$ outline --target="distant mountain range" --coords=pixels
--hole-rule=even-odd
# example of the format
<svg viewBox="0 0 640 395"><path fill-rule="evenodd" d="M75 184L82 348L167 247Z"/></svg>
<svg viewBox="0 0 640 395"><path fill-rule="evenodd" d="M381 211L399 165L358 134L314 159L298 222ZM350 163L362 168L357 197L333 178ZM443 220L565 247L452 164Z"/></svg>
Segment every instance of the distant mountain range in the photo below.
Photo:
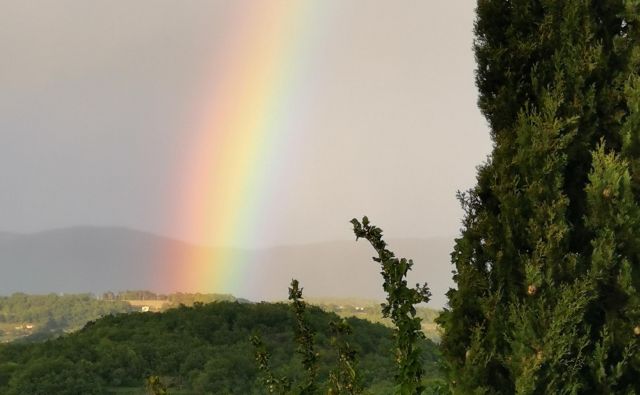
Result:
<svg viewBox="0 0 640 395"><path fill-rule="evenodd" d="M0 294L10 294L14 292L38 293L59 292L67 293L116 291L130 289L148 289L158 292L174 292L169 283L164 290L152 274L159 268L179 271L182 263L176 257L192 255L207 247L198 246L169 238L125 228L109 227L74 227L29 234L16 234L0 232ZM364 239L360 241L341 241L285 246L253 250L233 250L232 254L248 262L249 267L242 270L244 284L236 296L256 300L281 300L286 298L288 284L293 277L300 280L306 295L320 297L357 297L380 299L384 298L378 266L371 259L374 252ZM432 238L428 239L389 239L390 248L400 256L414 259L415 267L409 278L411 283L428 281L433 294L431 306L440 309L445 303L445 293L452 285L449 255L452 249L453 238ZM228 292L228 290L208 290L212 292Z"/></svg>

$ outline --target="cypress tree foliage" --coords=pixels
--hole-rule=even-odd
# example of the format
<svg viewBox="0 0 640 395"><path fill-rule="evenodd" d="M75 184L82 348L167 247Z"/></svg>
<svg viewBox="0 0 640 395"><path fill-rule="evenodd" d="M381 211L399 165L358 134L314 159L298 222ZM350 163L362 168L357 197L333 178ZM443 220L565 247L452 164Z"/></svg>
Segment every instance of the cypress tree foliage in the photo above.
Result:
<svg viewBox="0 0 640 395"><path fill-rule="evenodd" d="M479 105L490 126L494 147L490 159L478 169L477 186L459 197L465 212L462 231L452 254L457 289L448 292L449 305L438 321L443 328L442 351L446 359L452 392L461 394L640 393L640 307L637 291L640 285L640 129L640 6L637 1L615 0L478 0L475 30Z"/></svg>

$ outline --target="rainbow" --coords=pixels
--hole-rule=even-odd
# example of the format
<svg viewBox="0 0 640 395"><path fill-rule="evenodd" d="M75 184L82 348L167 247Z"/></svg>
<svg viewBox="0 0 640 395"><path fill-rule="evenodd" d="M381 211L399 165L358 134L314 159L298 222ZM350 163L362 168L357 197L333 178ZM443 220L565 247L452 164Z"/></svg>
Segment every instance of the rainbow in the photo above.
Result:
<svg viewBox="0 0 640 395"><path fill-rule="evenodd" d="M223 43L214 54L195 126L198 137L187 145L180 185L176 216L180 233L213 248L199 248L191 256L172 257L180 262L168 269L169 273L159 276L159 281L170 281L170 289L193 292L220 292L240 294L250 285L246 277L258 278L260 273L246 273L250 264L250 255L233 248L254 244L273 222L268 209L273 187L288 165L289 151L294 149L289 142L295 141L304 109L304 95L310 94L301 90L302 71L309 63L309 37L317 23L320 2L309 0L279 1L230 2L231 14Z"/></svg>

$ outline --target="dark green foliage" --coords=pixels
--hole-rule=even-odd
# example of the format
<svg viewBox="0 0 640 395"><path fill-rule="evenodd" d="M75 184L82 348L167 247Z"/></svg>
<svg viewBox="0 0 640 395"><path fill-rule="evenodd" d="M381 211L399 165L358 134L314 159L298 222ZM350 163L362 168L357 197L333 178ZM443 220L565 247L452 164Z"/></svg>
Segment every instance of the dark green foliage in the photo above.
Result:
<svg viewBox="0 0 640 395"><path fill-rule="evenodd" d="M146 387L147 391L150 395L168 395L167 387L162 381L160 377L155 375L147 377L146 383Z"/></svg>
<svg viewBox="0 0 640 395"><path fill-rule="evenodd" d="M638 206L640 187L640 78L640 5L635 1L609 0L524 1L478 0L475 49L478 64L477 82L480 92L479 105L491 127L494 148L489 161L479 168L477 186L459 197L466 212L461 235L452 254L457 289L449 291L449 307L438 320L444 330L441 349L446 358L453 393L544 394L640 393L639 337L633 331L640 323L638 289L640 285L640 213Z"/></svg>
<svg viewBox="0 0 640 395"><path fill-rule="evenodd" d="M70 394L105 393L107 388L137 388L139 393L144 392L145 380L150 376L159 376L168 387L169 393L188 394L265 394L253 356L253 347L247 340L252 333L261 332L265 346L271 351L270 365L275 377L290 377L300 383L307 376L300 368L302 359L295 351L293 329L296 323L288 305L282 304L248 304L220 302L210 304L176 308L162 313L135 313L105 317L87 325L80 331L40 343L0 345L0 394L39 394L33 388L43 388L46 394L64 394L60 388L64 388ZM392 383L393 360L388 357L392 346L391 331L383 326L356 319L347 319L358 335L350 339L350 344L358 353L362 381L373 394L385 394L374 388L384 388ZM335 352L331 343L330 322L339 320L335 314L326 313L315 307L308 306L305 313L310 328L315 332L315 347L318 353L318 382L326 382L335 363ZM434 368L438 357L436 346L427 340L422 343L428 351L428 369L431 374L437 374Z"/></svg>
<svg viewBox="0 0 640 395"><path fill-rule="evenodd" d="M286 377L280 378L276 378L272 371L270 364L270 355L265 346L260 336L254 335L249 339L255 349L255 357L258 367L258 368L263 375L263 379L265 387L268 393L273 394L287 394L291 388L291 381Z"/></svg>
<svg viewBox="0 0 640 395"><path fill-rule="evenodd" d="M351 327L344 319L340 318L339 320L330 322L331 330L333 336L332 343L337 350L338 356L337 366L329 373L329 394L334 395L343 394L354 395L362 392L357 366L356 351L352 348L348 338L353 332Z"/></svg>
<svg viewBox="0 0 640 395"><path fill-rule="evenodd" d="M25 394L36 395L48 395L52 394L69 395L85 394L89 395L98 394L103 394L104 389L97 373L92 370L93 366L85 360L75 361L65 357L52 355L46 355L33 360L30 364L15 370L8 387L3 393L9 395L21 395Z"/></svg>
<svg viewBox="0 0 640 395"><path fill-rule="evenodd" d="M322 385L317 384L319 354L315 351L314 331L310 326L306 312L308 306L303 300L303 289L299 287L299 282L293 278L289 291L289 297L291 309L295 318L295 326L294 330L298 353L302 359L301 364L307 376L293 389L292 381L289 377L278 378L273 374L270 364L270 356L260 336L255 335L249 339L255 348L255 358L259 369L263 375L263 379L267 392L281 394L311 395L325 392ZM332 336L331 343L338 350L338 357L337 366L329 372L328 389L328 394L358 394L362 391L355 368L356 362L356 352L345 338L351 334L351 327L344 319L340 318L329 323Z"/></svg>
<svg viewBox="0 0 640 395"><path fill-rule="evenodd" d="M382 312L385 317L390 317L394 325L394 337L396 341L395 353L397 368L396 379L397 387L395 391L397 394L408 395L421 394L425 389L423 381L424 370L421 358L420 340L424 339L424 335L421 329L421 319L416 316L415 305L428 301L431 295L427 286L418 284L414 289L407 286L406 275L413 265L413 261L403 258L399 259L395 257L394 253L386 248L386 243L382 238L382 230L370 224L368 218L364 217L361 224L357 219L351 220L356 238L364 238L370 242L378 255L372 259L381 264L381 274L384 280L383 287L387 295L386 303L382 303Z"/></svg>
<svg viewBox="0 0 640 395"><path fill-rule="evenodd" d="M318 371L318 355L315 350L314 343L314 332L309 325L305 316L306 304L303 300L302 291L297 280L293 279L289 291L289 298L295 317L296 324L295 328L296 342L298 346L297 351L302 357L302 365L307 375L299 391L300 395L315 394L318 388L316 382Z"/></svg>

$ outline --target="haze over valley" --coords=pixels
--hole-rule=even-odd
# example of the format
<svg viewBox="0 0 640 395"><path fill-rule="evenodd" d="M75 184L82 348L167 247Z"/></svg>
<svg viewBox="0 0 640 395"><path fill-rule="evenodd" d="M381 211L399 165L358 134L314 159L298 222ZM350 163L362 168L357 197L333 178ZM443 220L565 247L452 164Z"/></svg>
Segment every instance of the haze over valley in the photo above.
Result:
<svg viewBox="0 0 640 395"><path fill-rule="evenodd" d="M156 235L126 228L106 227L74 227L28 234L0 233L0 260L3 270L0 280L0 293L7 295L17 291L35 294L51 293L94 293L98 295L104 292L143 289L166 293L175 292L212 292L206 289L177 289L171 282L171 277L159 278L159 273L180 273L188 263L180 259L211 249ZM297 278L305 289L305 295L328 297L359 297L367 299L384 299L378 265L370 259L375 254L368 242L352 240L282 246L260 249L236 249L222 255L235 257L242 265L243 284L228 284L228 288L214 291L218 293L227 293L254 301L286 299L290 278ZM399 257L414 258L415 266L409 277L410 282L428 282L434 295L430 307L441 308L445 304L444 294L452 284L449 257L453 242L452 238L392 239L388 241Z"/></svg>

